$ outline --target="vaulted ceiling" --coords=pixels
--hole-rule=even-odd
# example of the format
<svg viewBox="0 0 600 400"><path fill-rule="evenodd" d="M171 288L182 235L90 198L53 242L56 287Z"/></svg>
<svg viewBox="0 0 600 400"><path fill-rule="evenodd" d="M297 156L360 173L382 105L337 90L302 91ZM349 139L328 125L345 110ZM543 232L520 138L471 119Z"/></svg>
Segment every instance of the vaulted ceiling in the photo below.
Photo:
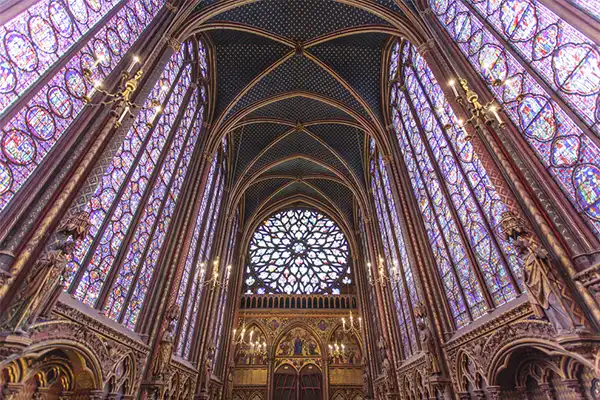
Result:
<svg viewBox="0 0 600 400"><path fill-rule="evenodd" d="M354 218L356 200L361 196L366 199L366 151L369 138L377 132L384 132L385 84L383 80L385 55L391 37L400 35L408 24L407 15L412 13L408 5L399 6L392 0L269 0L255 1L233 0L218 2L205 0L200 2L191 18L201 22L202 31L212 44L216 90L211 126L211 135L229 135L231 147L234 202L242 202L246 219L291 200L327 208L351 225Z"/></svg>

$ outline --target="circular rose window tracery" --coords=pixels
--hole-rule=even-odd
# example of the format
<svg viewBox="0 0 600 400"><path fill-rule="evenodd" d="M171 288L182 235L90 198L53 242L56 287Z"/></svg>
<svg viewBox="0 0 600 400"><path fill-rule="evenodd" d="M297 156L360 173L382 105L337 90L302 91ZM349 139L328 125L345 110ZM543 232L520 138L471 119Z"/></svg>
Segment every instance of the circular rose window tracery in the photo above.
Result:
<svg viewBox="0 0 600 400"><path fill-rule="evenodd" d="M266 294L340 294L342 286L350 284L349 251L348 244L344 235L336 223L324 215L312 210L302 209L291 209L272 215L257 228L249 245L249 262L246 268L245 284L247 293Z"/></svg>

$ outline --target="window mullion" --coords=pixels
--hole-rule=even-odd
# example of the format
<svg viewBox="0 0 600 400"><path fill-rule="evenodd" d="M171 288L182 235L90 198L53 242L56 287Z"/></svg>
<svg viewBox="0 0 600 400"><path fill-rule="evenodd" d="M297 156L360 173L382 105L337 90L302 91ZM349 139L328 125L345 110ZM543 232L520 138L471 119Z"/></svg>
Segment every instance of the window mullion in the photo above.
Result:
<svg viewBox="0 0 600 400"><path fill-rule="evenodd" d="M392 249L393 245L390 241L389 234L388 230L389 226L384 222L386 221L379 220L380 217L382 219L386 217L384 215L378 215L378 219L381 232L380 232L384 238L384 240L387 244L387 246L384 244L384 251L386 247L387 247L389 252L393 252L395 250ZM377 209L378 210L383 214L384 210L382 204L383 200L380 191L380 189L375 181L375 191L374 195ZM399 324L406 324L403 307L400 304L400 310L397 310L398 307L394 306L393 309L396 309L396 313L395 317ZM405 350L403 344L400 347L404 360L410 356L408 354L404 354ZM407 337L407 345L410 351L410 339L411 338ZM393 289L392 287L392 296L394 296ZM377 171L375 169L374 174L376 175ZM376 180L376 176L372 177ZM399 333L402 335L402 332Z"/></svg>
<svg viewBox="0 0 600 400"><path fill-rule="evenodd" d="M185 318L186 310L189 302L191 298L195 298L195 290L192 294L196 272L199 265L199 261L201 249L201 242L203 230L203 226L205 222L207 213L209 208L205 206L200 222L201 226L197 240L200 243L197 243L196 248L193 255L192 266L184 294L184 300L182 301L180 313L180 320L182 323L178 323L177 331L175 336L176 340L174 348L178 349L179 344L181 337L183 325L183 318ZM214 173L210 181L207 180L203 191L199 200L202 204L205 196L209 197L213 187L213 183L216 176Z"/></svg>
<svg viewBox="0 0 600 400"><path fill-rule="evenodd" d="M80 283L80 281L95 253L100 241L104 234L109 224L122 196L126 189L133 175L140 160L145 153L147 146L150 142L158 122L157 120L150 130L146 134L143 145L141 146L130 167L124 180L119 188L117 193L96 234L93 242L88 249L85 258L81 263L68 291L73 295ZM179 80L184 68L182 67L178 73L170 90L163 102L162 107L169 102L174 87ZM111 273L114 268L114 263L111 267ZM133 126L129 129L135 129Z"/></svg>
<svg viewBox="0 0 600 400"><path fill-rule="evenodd" d="M426 195L432 213L435 217L434 223L437 225L440 237L444 244L444 248L449 262L453 265L451 269L457 284L460 289L460 295L462 299L470 321L473 321L470 303L468 302L464 293L463 285L456 271L457 267L449 249L449 245L445 236L437 214L433 207L434 202L433 202L430 191L428 186L424 184L423 189ZM407 137L407 142L413 154L416 154L414 147L408 135L408 131L401 117L398 122L402 125L402 129ZM422 182L427 182L423 177L423 172L419 165L416 172L418 173ZM418 160L414 159L415 163L418 165ZM410 103L407 98L406 100L409 105ZM397 112L400 113L399 109ZM454 325L455 321L453 321Z"/></svg>
<svg viewBox="0 0 600 400"><path fill-rule="evenodd" d="M407 96L406 100L412 114L413 119L416 123L416 128L426 151L435 174L439 183L440 188L443 192L455 223L468 258L478 281L479 286L484 296L488 309L491 310L496 307L486 285L478 264L476 255L474 253L457 212L452 202L438 164L435 161L434 155L422 126L419 122L418 114L415 109L411 98Z"/></svg>
<svg viewBox="0 0 600 400"><path fill-rule="evenodd" d="M413 335L416 344L416 322L413 313L403 308L402 303L405 300L410 310L412 308L408 288L405 282L404 270L402 262L397 262L401 272L401 282L395 285L402 285L404 289L405 297L404 299L400 298L401 302L400 306L407 329L412 329ZM393 244L396 255L398 261L402 260L400 252L400 248L395 230L390 232L392 237L391 240ZM388 203L390 201L394 201L393 199L381 198L382 202L384 203L385 211L388 217L388 221L392 221L390 207ZM376 167L379 171L378 177L383 193L385 193L385 188L382 176L382 172L379 163L376 163ZM413 349L413 344L409 336L409 342L408 344L413 355L419 348ZM399 288L397 287L399 298L400 296ZM389 268L388 269L388 274L391 275ZM409 323L410 320L410 327Z"/></svg>
<svg viewBox="0 0 600 400"><path fill-rule="evenodd" d="M421 89L421 90L430 108L432 114L436 122L438 130L442 135L446 142L446 146L451 155L455 165L461 173L463 179L467 185L471 196L475 204L490 238L491 241L502 259L504 264L503 266L516 293L521 293L520 289L511 269L509 267L509 261L498 242L487 216L484 212L478 199L475 194L474 189L464 170L463 166L456 153L446 132L442 127L443 125L435 111L435 108L426 92L420 79L416 79L415 80ZM414 65L411 68L415 77L415 79L418 75ZM441 144L438 141L438 144L441 148ZM485 183L479 182L483 185Z"/></svg>
<svg viewBox="0 0 600 400"><path fill-rule="evenodd" d="M183 330L180 339L184 339L185 341L189 341L192 330L195 328L198 318L197 319L198 314L194 312L194 305L199 302L204 292L203 287L205 279L200 276L189 312L189 322L184 333ZM204 237L211 216L209 214L212 208L210 204L205 211L205 216L203 222L202 236L202 240L198 249L196 263L205 256L204 247L202 243L204 241ZM214 201L214 196L219 184L221 177L221 171L217 165L218 170L213 178L214 183L210 189L210 196ZM205 276L211 272L210 266L206 264ZM185 347L182 351L182 356L187 357Z"/></svg>
<svg viewBox="0 0 600 400"><path fill-rule="evenodd" d="M470 12L473 18L477 18L486 30L492 34L500 43L504 44L503 51L508 51L518 62L525 70L543 89L571 119L596 145L600 147L600 138L582 117L569 106L560 94L546 82L546 80L531 66L529 61L525 60L518 51L516 51L510 43L489 23L487 19L480 14L468 1L456 0L464 5Z"/></svg>
<svg viewBox="0 0 600 400"><path fill-rule="evenodd" d="M140 259L145 261L158 225L163 216L163 212L171 193L171 189L177 177L177 172L183 160L186 146L191 137L191 133L194 128L195 117L198 111L198 106L194 112L194 118L192 119L185 135L185 139L183 143L172 172L164 194L157 214L157 218L150 232L149 240ZM170 151L170 145L176 139L174 138L179 129L185 113L185 107L180 107L179 118L178 123L174 123L171 129L173 135L170 143L165 144L163 158L157 163L156 174L152 186L148 186L148 193L151 194L154 184L158 178L167 155ZM136 271L120 314L118 321L122 322L124 315L133 293L137 287L138 278L143 266L143 261L137 266ZM138 207L140 217L145 210L149 196L145 202L143 209L141 208L142 204ZM188 90L191 96L194 94L195 89L191 86ZM189 107L190 97L182 103ZM133 238L133 234L129 239L127 249Z"/></svg>
<svg viewBox="0 0 600 400"><path fill-rule="evenodd" d="M107 276L102 288L96 301L95 308L101 309L105 306L106 299L114 284L116 277L122 266L122 262L128 250L130 242L135 232L140 219L143 214L153 190L154 185L160 173L162 164L168 153L171 145L176 135L179 120L175 119L166 141L163 145L159 156L157 159L147 183L141 199L135 211L132 219L126 230L125 236L119 245L119 249L116 254L112 263L110 272ZM171 92L176 87L186 66L182 66L178 80L171 86ZM114 203L115 207L119 204L122 198L119 195ZM184 110L180 106L178 109L178 118ZM133 172L136 168L138 163L134 163ZM106 220L110 225L111 219L107 218ZM145 149L139 153L142 154L148 149L144 148ZM128 185L123 185L125 191ZM151 240L145 245L148 246ZM154 125L158 124L157 120ZM151 230L153 233L154 226Z"/></svg>

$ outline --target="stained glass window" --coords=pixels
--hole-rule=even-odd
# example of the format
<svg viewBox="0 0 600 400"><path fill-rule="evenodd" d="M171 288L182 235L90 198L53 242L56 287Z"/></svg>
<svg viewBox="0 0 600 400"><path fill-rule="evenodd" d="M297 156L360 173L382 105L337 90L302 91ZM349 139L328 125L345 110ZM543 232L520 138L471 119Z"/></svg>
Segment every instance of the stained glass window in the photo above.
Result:
<svg viewBox="0 0 600 400"><path fill-rule="evenodd" d="M457 127L457 120L432 72L424 60L410 43L404 42L399 45L400 60L393 62L399 66L397 73L398 82L392 88L392 115L401 150L423 218L451 311L458 328L483 315L490 308L499 306L516 297L521 291L521 268L514 248L498 234L499 218L507 209L473 147L463 130Z"/></svg>
<svg viewBox="0 0 600 400"><path fill-rule="evenodd" d="M181 332L178 339L183 335L184 339L178 340L176 348L176 354L183 355L183 343L187 341L186 335L190 320L194 317L191 315L192 304L196 302L201 293L198 289L204 280L205 269L202 268L204 254L201 254L199 245L206 218L206 208L213 184L217 162L216 157L211 164L201 200L199 210L197 215L192 238L188 252L179 286L176 302L182 312L183 316L175 321L175 331L178 332L179 324L179 320L183 321Z"/></svg>
<svg viewBox="0 0 600 400"><path fill-rule="evenodd" d="M457 17L455 30L464 30L460 25L469 24L469 19L478 17L494 31L498 33L511 48L515 50L515 60L521 60L531 66L544 81L598 134L600 117L597 107L600 90L600 48L591 40L536 0L506 0L487 5L483 2L468 0L465 4L465 10L474 11L471 18L467 13ZM506 69L500 70L498 65L489 76L502 82L508 77ZM492 46L488 51L494 52Z"/></svg>
<svg viewBox="0 0 600 400"><path fill-rule="evenodd" d="M88 235L76 246L72 260L68 265L67 289L78 299L98 309L102 309L104 314L131 329L135 327L151 284L184 181L200 136L204 111L204 89L192 86L192 43L187 43L170 58L148 97L147 106L155 98L163 105L163 111L153 126L146 123L153 118L153 109L141 110L135 118L133 124L124 137L113 139L121 144L104 166L104 171L97 180L94 192L89 197L83 208L90 214L92 225Z"/></svg>
<svg viewBox="0 0 600 400"><path fill-rule="evenodd" d="M223 339L222 335L226 317L225 308L227 303L229 288L230 271L229 267L233 261L234 253L235 255L236 246L237 232L239 220L239 211L233 222L232 228L228 242L227 253L224 265L228 266L225 272L224 285L218 305L217 312L218 318L217 323L215 326L214 338L213 340L216 346L215 356L213 360L213 370L216 365L223 343Z"/></svg>
<svg viewBox="0 0 600 400"><path fill-rule="evenodd" d="M404 241L404 237L393 197L389 179L381 156L373 152L371 162L371 185L374 195L378 222L383 239L385 258L375 261L385 264L388 276L393 277L392 291L396 312L398 317L404 357L408 358L418 350L414 317L411 311L419 302L408 254ZM373 151L375 147L371 146Z"/></svg>
<svg viewBox="0 0 600 400"><path fill-rule="evenodd" d="M336 223L324 215L316 211L305 209L292 209L276 213L263 222L255 232L249 246L249 262L246 268L245 284L247 293L268 294L340 294L343 287L350 284L349 247L344 235Z"/></svg>
<svg viewBox="0 0 600 400"><path fill-rule="evenodd" d="M214 235L216 219L220 209L220 201L222 197L224 185L224 166L215 158L212 162L202 198L199 211L193 233L192 242L186 260L184 271L178 294L177 303L181 305L182 321L178 327L175 353L187 359L190 357L194 335L197 330L198 318L206 275L211 273L212 263L209 259L212 239Z"/></svg>
<svg viewBox="0 0 600 400"><path fill-rule="evenodd" d="M4 209L23 185L32 175L86 106L83 99L92 87L82 74L82 68L91 68L94 81L101 81L113 71L164 4L163 0L142 1L134 0L120 2L107 0L43 0L30 7L0 28L0 35L3 39L0 45L0 116L2 120L0 163L0 212ZM36 85L40 77L53 66L61 66L58 71L47 83ZM70 59L65 59L74 43L84 43ZM34 94L32 98L18 96L30 89ZM97 31L94 26L102 26Z"/></svg>
<svg viewBox="0 0 600 400"><path fill-rule="evenodd" d="M370 320L372 331L372 337L380 338L382 334L381 324L382 320L379 316L379 312L375 286L367 285L367 293L368 299L365 310L363 312L363 316L366 320ZM362 209L358 209L358 216L361 250L363 251L362 255L363 264L366 268L369 262L369 256L368 249L370 248L364 220L365 220ZM375 358L375 362L380 364L384 361L379 356L379 352L375 352L374 356ZM372 143L374 146L374 141Z"/></svg>
<svg viewBox="0 0 600 400"><path fill-rule="evenodd" d="M455 0L430 0L431 7L441 24L488 86L522 134L536 156L595 234L600 238L600 149L596 142L598 136L600 115L598 97L600 93L600 75L598 46L536 1L511 0L478 2ZM557 93L572 109L575 115L566 111L551 97L551 92ZM577 2L593 6L595 2Z"/></svg>

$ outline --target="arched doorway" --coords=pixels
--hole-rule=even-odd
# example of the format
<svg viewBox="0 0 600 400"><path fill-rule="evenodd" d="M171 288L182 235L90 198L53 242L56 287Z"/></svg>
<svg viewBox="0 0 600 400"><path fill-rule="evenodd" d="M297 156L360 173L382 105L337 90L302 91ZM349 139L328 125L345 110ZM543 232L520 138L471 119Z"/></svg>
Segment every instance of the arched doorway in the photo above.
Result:
<svg viewBox="0 0 600 400"><path fill-rule="evenodd" d="M296 400L298 393L297 371L294 367L288 364L284 364L278 368L274 375L274 380L273 378L274 386L273 395L274 400Z"/></svg>
<svg viewBox="0 0 600 400"><path fill-rule="evenodd" d="M308 364L302 368L299 374L300 395L299 399L304 400L322 400L322 387L323 377L321 371L316 365Z"/></svg>
<svg viewBox="0 0 600 400"><path fill-rule="evenodd" d="M291 364L282 364L275 372L273 382L274 386L273 391L273 396L274 400L323 400L323 376L321 371L316 365L312 364L305 365L299 372Z"/></svg>

